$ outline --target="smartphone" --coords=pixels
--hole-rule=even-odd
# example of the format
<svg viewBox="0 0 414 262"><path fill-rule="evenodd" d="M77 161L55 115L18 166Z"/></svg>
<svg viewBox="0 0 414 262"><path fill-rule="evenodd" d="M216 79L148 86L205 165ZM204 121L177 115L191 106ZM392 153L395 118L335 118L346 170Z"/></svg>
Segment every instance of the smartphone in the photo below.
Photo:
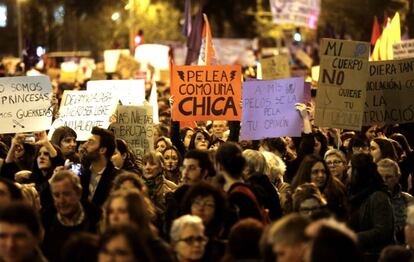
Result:
<svg viewBox="0 0 414 262"><path fill-rule="evenodd" d="M82 175L81 170L81 164L71 164L70 166L70 170L72 171L79 176L81 176Z"/></svg>
<svg viewBox="0 0 414 262"><path fill-rule="evenodd" d="M36 138L35 137L33 134L28 134L30 135L25 136L23 140L24 143L34 143L36 142Z"/></svg>

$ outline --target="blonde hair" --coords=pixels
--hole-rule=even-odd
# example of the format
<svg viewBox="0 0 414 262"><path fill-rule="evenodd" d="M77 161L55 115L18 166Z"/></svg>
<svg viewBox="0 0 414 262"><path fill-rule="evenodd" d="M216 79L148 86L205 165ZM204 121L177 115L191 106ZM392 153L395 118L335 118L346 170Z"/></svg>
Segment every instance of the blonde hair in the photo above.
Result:
<svg viewBox="0 0 414 262"><path fill-rule="evenodd" d="M269 178L273 185L274 184L278 177L280 179L279 180L283 181L283 177L286 171L286 165L282 159L274 153L266 151L262 151L264 152L261 152L265 158L267 166L265 173Z"/></svg>
<svg viewBox="0 0 414 262"><path fill-rule="evenodd" d="M246 161L246 163L245 170L250 174L257 173L264 174L266 170L266 160L262 154L258 151L249 149L245 149L242 154Z"/></svg>

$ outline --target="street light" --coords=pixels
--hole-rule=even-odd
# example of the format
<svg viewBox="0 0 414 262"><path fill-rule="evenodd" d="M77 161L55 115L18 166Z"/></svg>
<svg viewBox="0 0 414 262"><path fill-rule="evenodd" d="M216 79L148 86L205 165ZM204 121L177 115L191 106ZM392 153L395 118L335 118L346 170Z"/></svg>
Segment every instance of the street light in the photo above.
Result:
<svg viewBox="0 0 414 262"><path fill-rule="evenodd" d="M120 13L118 12L114 12L111 17L111 18L113 21L117 21L120 17Z"/></svg>

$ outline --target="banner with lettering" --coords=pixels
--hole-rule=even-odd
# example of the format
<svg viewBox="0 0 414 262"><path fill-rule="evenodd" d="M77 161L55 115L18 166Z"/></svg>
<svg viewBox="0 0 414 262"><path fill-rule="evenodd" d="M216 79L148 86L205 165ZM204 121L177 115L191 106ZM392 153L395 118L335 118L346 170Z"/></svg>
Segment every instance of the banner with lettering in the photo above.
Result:
<svg viewBox="0 0 414 262"><path fill-rule="evenodd" d="M269 137L291 136L296 137L301 136L302 126L302 120L295 107L296 103L304 101L304 78L290 78L289 79L254 81L248 81L243 83L243 93L242 106L243 110L241 132L241 139L246 140L257 140Z"/></svg>
<svg viewBox="0 0 414 262"><path fill-rule="evenodd" d="M111 129L114 133L117 138L120 138L126 141L130 148L135 154L140 161L146 153L154 150L153 121L153 110L152 106L125 106L119 105L116 112L117 118L117 122L111 125Z"/></svg>
<svg viewBox="0 0 414 262"><path fill-rule="evenodd" d="M51 104L52 86L48 76L32 76L28 77L0 77L0 116L1 120L0 129L0 133L9 133L28 132L48 130L51 124L53 112L53 109Z"/></svg>
<svg viewBox="0 0 414 262"><path fill-rule="evenodd" d="M414 39L410 39L412 40L400 41L402 42L398 43L393 44L392 49L393 47L393 57L394 59L398 59L413 58L414 56Z"/></svg>
<svg viewBox="0 0 414 262"><path fill-rule="evenodd" d="M117 97L113 96L113 93L109 91L99 91L95 92L91 91L70 91L66 90L63 94L59 112L59 118L55 120L53 126L56 128L60 126L67 126L73 129L77 134L77 141L85 141L90 137L92 128L96 126L107 129L110 123L110 118L115 111L118 103Z"/></svg>
<svg viewBox="0 0 414 262"><path fill-rule="evenodd" d="M364 114L364 125L368 126L376 124L388 124L407 123L414 122L414 58L409 59L396 60L369 62L369 77L366 88L367 90L367 96Z"/></svg>
<svg viewBox="0 0 414 262"><path fill-rule="evenodd" d="M290 77L290 73L289 58L287 55L278 55L276 56L270 57L268 58L260 59L260 63L262 72L262 79L265 80L275 80L279 79L288 78Z"/></svg>
<svg viewBox="0 0 414 262"><path fill-rule="evenodd" d="M283 0L270 0L270 5L273 18L273 23L282 25L286 24L291 25L300 26L312 29L316 29L321 6L321 0L303 0L299 1Z"/></svg>
<svg viewBox="0 0 414 262"><path fill-rule="evenodd" d="M87 90L91 91L96 92L108 91L113 93L113 96L118 97L123 105L143 105L145 98L145 80L140 79L138 80L112 80L90 81L87 84Z"/></svg>
<svg viewBox="0 0 414 262"><path fill-rule="evenodd" d="M171 92L174 97L174 101L172 111L172 119L176 121L213 120L241 120L241 108L240 104L241 98L241 70L240 66L174 66L172 72L172 81Z"/></svg>
<svg viewBox="0 0 414 262"><path fill-rule="evenodd" d="M327 127L340 128L354 130L360 130L362 126L365 98L366 100L366 82L368 78L368 59L370 52L369 47L369 43L363 42L349 41L330 39L322 39L321 44L321 59L319 81L319 85L316 99L315 120L315 125L322 127Z"/></svg>

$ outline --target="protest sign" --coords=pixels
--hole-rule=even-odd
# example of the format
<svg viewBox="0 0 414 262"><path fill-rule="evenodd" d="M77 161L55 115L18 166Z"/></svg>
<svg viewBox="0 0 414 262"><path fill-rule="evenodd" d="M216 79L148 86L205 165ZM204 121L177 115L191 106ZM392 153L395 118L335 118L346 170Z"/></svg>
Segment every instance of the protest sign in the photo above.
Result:
<svg viewBox="0 0 414 262"><path fill-rule="evenodd" d="M63 94L59 112L60 113L59 118L55 120L54 127L67 126L73 129L77 134L77 141L83 141L87 140L93 127L96 126L103 128L108 128L110 117L115 111L118 100L111 91L101 91L97 92L89 91L70 91L66 90Z"/></svg>
<svg viewBox="0 0 414 262"><path fill-rule="evenodd" d="M402 41L399 43L397 43L393 44L393 58L396 59L413 58L414 56L414 39L410 40L404 41Z"/></svg>
<svg viewBox="0 0 414 262"><path fill-rule="evenodd" d="M262 72L262 79L265 80L275 80L279 79L288 78L290 77L290 73L289 60L288 56L284 55L280 55L271 57L268 58L260 59L260 63Z"/></svg>
<svg viewBox="0 0 414 262"><path fill-rule="evenodd" d="M301 26L312 29L316 29L318 17L320 13L320 0L303 0L299 1L283 0L270 0L270 4L274 23L283 25L284 24L289 24L297 26Z"/></svg>
<svg viewBox="0 0 414 262"><path fill-rule="evenodd" d="M241 139L246 140L256 140L270 137L291 136L296 137L301 135L302 127L302 120L298 112L296 111L295 104L299 102L303 102L304 96L304 78L288 78L290 79L254 81L243 82L243 93L242 106L243 112L242 116Z"/></svg>
<svg viewBox="0 0 414 262"><path fill-rule="evenodd" d="M122 79L135 79L138 71L140 70L140 65L135 59L135 58L129 55L123 54L121 53L119 57L119 58L117 66L117 71L121 78Z"/></svg>
<svg viewBox="0 0 414 262"><path fill-rule="evenodd" d="M362 125L364 106L366 95L366 83L368 76L368 69L369 43L329 39L322 39L321 48L321 59L318 91L316 99L315 120L316 126L325 127L341 128L353 130L360 130Z"/></svg>
<svg viewBox="0 0 414 262"><path fill-rule="evenodd" d="M146 153L154 150L153 121L153 110L152 106L123 106L119 105L116 112L117 118L117 122L112 125L111 128L117 138L120 138L125 140L130 148L135 154L140 161Z"/></svg>
<svg viewBox="0 0 414 262"><path fill-rule="evenodd" d="M90 81L87 84L87 91L100 92L105 91L112 92L112 96L116 97L120 100L123 105L142 105L145 100L145 80L112 80Z"/></svg>
<svg viewBox="0 0 414 262"><path fill-rule="evenodd" d="M104 64L105 72L108 73L114 73L116 72L118 61L121 53L122 54L129 55L130 53L131 52L127 49L114 49L112 50L105 50L104 53Z"/></svg>
<svg viewBox="0 0 414 262"><path fill-rule="evenodd" d="M61 69L59 81L62 82L69 83L73 83L75 82L77 78L78 66L79 65L72 61L68 62L63 62L61 65Z"/></svg>
<svg viewBox="0 0 414 262"><path fill-rule="evenodd" d="M241 70L240 66L174 66L172 72L172 79L171 92L174 97L174 102L172 112L172 119L178 121L211 120L241 120L241 109L240 105L241 97Z"/></svg>
<svg viewBox="0 0 414 262"><path fill-rule="evenodd" d="M0 116L2 120L0 127L0 133L13 133L24 132L41 131L49 129L51 123L53 112L51 101L52 86L48 76L32 76L30 77L4 77L0 78Z"/></svg>
<svg viewBox="0 0 414 262"><path fill-rule="evenodd" d="M364 125L370 126L376 124L394 124L414 122L414 109L413 105L414 97L414 58L409 59L369 62L369 78L366 86L367 94L364 115Z"/></svg>

